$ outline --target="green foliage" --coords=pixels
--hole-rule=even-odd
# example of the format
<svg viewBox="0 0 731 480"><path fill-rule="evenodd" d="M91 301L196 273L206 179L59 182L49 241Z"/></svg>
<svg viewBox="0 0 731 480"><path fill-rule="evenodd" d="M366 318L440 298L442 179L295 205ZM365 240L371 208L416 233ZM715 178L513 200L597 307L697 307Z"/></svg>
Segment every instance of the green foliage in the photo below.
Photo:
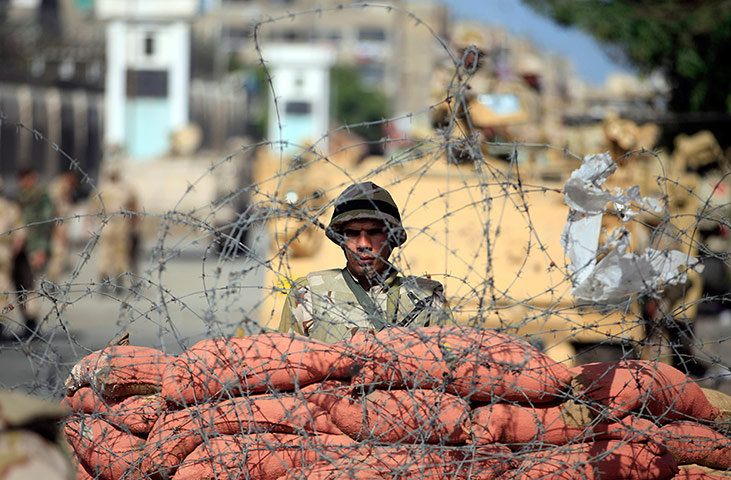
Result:
<svg viewBox="0 0 731 480"><path fill-rule="evenodd" d="M333 117L339 124L354 125L370 122L380 122L389 115L388 100L383 92L366 86L361 80L361 76L356 68L351 66L338 65L331 69L331 101ZM352 127L350 130L371 141L376 141L383 137L382 124L376 123L372 125L363 125Z"/></svg>
<svg viewBox="0 0 731 480"><path fill-rule="evenodd" d="M247 90L252 98L258 98L261 102L262 98L266 102L267 97L266 92L269 92L269 83L268 74L266 70L263 66L259 66L247 71L246 86ZM254 133L257 138L265 138L269 119L269 108L260 108L257 116L253 125L254 129ZM265 95L260 95L263 91Z"/></svg>
<svg viewBox="0 0 731 480"><path fill-rule="evenodd" d="M674 112L731 111L731 69L723 52L731 49L731 0L708 0L703 2L688 0L658 0L650 2L639 0L522 0L538 12L555 20L565 26L574 26L592 35L610 51L621 52L624 60L644 73L659 69L669 81L672 89L670 107Z"/></svg>

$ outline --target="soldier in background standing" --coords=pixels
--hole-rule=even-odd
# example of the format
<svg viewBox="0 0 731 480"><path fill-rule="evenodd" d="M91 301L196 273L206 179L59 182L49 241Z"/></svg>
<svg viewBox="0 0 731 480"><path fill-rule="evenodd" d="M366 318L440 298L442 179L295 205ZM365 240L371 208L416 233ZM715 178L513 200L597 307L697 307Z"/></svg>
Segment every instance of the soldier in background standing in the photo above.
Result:
<svg viewBox="0 0 731 480"><path fill-rule="evenodd" d="M68 226L65 221L57 222L52 236L50 257L47 270L47 276L49 280L56 281L69 269L69 235ZM74 201L74 193L78 183L78 178L75 172L64 172L53 180L49 188L49 192L55 207L56 216L61 219L68 218L71 214Z"/></svg>
<svg viewBox="0 0 731 480"><path fill-rule="evenodd" d="M34 278L44 273L50 256L51 246L51 240L54 228L55 209L47 189L39 183L39 173L34 167L26 167L19 170L19 182L20 190L18 199L22 212L24 223L29 226L24 250Z"/></svg>
<svg viewBox="0 0 731 480"><path fill-rule="evenodd" d="M10 303L10 296L13 290L13 271L15 258L22 252L26 239L26 230L22 228L24 224L20 207L14 202L3 196L3 190L2 179L0 179L0 339L5 339L4 332L5 326L8 322L8 315L11 310ZM36 319L27 312L25 302L19 302L20 310L25 320L28 333L36 328Z"/></svg>
<svg viewBox="0 0 731 480"><path fill-rule="evenodd" d="M37 327L36 319L41 305L37 300L29 301L28 293L36 289L36 280L45 273L51 249L51 240L55 224L55 210L51 199L45 187L39 183L39 173L34 167L23 167L18 171L19 194L18 201L21 211L22 221L25 226L25 241L23 247L14 258L13 273L13 279L18 292L19 302L24 309L25 323L27 328L20 334L24 336L32 336Z"/></svg>
<svg viewBox="0 0 731 480"><path fill-rule="evenodd" d="M122 285L122 279L117 277L135 270L136 257L134 258L138 240L138 219L136 215L124 214L128 212L137 212L139 208L136 194L133 188L122 180L120 172L117 168L111 168L99 186L99 194L92 198L93 213L97 214L102 222L99 241L99 260L98 273L100 281L104 282L112 280L116 286Z"/></svg>

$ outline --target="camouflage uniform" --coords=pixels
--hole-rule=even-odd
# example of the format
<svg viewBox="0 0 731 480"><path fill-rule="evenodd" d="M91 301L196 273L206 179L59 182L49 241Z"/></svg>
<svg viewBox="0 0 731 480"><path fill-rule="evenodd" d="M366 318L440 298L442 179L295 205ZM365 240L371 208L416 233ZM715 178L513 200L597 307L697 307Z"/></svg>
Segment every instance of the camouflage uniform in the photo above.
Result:
<svg viewBox="0 0 731 480"><path fill-rule="evenodd" d="M44 252L47 260L51 250L51 239L53 234L54 228L55 209L51 199L46 189L40 186L35 186L31 189L21 190L19 197L19 203L22 209L23 217L25 224L36 224L28 228L25 247L25 251L31 261L34 254L38 252ZM45 265L33 265L33 275L41 273ZM25 288L32 288L26 285Z"/></svg>
<svg viewBox="0 0 731 480"><path fill-rule="evenodd" d="M9 302L10 292L14 290L12 278L14 259L17 253L18 246L18 242L23 242L24 230L14 230L22 227L23 223L20 208L14 203L0 196L0 335L6 315L6 309ZM10 233L11 229L15 231Z"/></svg>
<svg viewBox="0 0 731 480"><path fill-rule="evenodd" d="M60 222L56 224L51 243L51 251L46 274L48 278L53 281L58 281L62 275L70 268L69 251L69 230L67 222ZM59 218L67 218L71 215L73 206L73 191L76 181L72 173L66 172L52 181L49 187L49 192L56 210L56 216Z"/></svg>
<svg viewBox="0 0 731 480"><path fill-rule="evenodd" d="M123 211L132 212L137 211L137 200L135 192L132 187L121 181L117 172L112 172L108 181L101 184L99 189L100 194L93 199L93 206L95 213L104 214L103 218L105 222L100 233L99 246L99 276L101 280L114 277L129 272L132 268L133 233L136 227L136 218L119 213Z"/></svg>
<svg viewBox="0 0 731 480"><path fill-rule="evenodd" d="M367 293L376 308L375 314L368 314L346 281L346 276L352 277L346 268L314 272L297 280L288 294L279 329L285 332L291 331L299 334L303 334L324 342L331 343L347 338L358 329L364 329L377 331L389 326L402 326L413 327L447 323L451 318L441 283L432 280L413 276L402 277L393 272L383 284L372 287Z"/></svg>
<svg viewBox="0 0 731 480"><path fill-rule="evenodd" d="M347 268L318 271L296 280L289 290L279 327L281 331L302 334L330 344L347 338L357 330L364 329L376 331L392 326L411 327L445 323L453 319L440 283L429 279L412 276L401 277L392 266L382 274L383 280L375 283L366 291L351 274ZM344 246L343 225L351 221L362 220L380 220L386 228L388 241L393 248L402 245L406 239L406 232L402 225L397 206L388 191L370 182L350 186L336 200L334 213L326 232L327 237L338 245Z"/></svg>

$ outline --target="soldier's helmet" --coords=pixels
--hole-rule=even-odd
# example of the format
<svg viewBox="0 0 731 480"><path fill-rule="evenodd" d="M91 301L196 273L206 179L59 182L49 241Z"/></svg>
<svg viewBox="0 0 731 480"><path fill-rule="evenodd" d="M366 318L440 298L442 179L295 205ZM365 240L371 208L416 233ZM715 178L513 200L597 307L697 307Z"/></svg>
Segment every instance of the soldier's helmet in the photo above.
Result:
<svg viewBox="0 0 731 480"><path fill-rule="evenodd" d="M352 185L342 192L335 202L334 211L326 232L327 237L336 244L341 245L343 241L342 228L345 223L354 220L382 220L388 229L388 238L393 248L402 245L406 240L407 234L402 224L398 208L389 192L383 188L371 182L366 182Z"/></svg>

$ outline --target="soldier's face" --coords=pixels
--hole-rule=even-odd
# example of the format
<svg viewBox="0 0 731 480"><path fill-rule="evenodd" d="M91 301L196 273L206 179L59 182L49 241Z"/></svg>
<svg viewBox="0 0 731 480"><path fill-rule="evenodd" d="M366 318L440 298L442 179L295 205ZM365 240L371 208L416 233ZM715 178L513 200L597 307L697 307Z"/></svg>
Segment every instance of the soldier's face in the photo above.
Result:
<svg viewBox="0 0 731 480"><path fill-rule="evenodd" d="M347 261L347 267L356 279L372 278L372 273L382 274L388 267L388 259L391 253L391 247L388 241L388 235L387 228L384 222L377 220L354 220L344 224L342 232L345 239L344 249Z"/></svg>
<svg viewBox="0 0 731 480"><path fill-rule="evenodd" d="M24 190L28 190L34 187L37 182L38 176L37 172L31 172L26 174L19 178L19 184L20 188Z"/></svg>

